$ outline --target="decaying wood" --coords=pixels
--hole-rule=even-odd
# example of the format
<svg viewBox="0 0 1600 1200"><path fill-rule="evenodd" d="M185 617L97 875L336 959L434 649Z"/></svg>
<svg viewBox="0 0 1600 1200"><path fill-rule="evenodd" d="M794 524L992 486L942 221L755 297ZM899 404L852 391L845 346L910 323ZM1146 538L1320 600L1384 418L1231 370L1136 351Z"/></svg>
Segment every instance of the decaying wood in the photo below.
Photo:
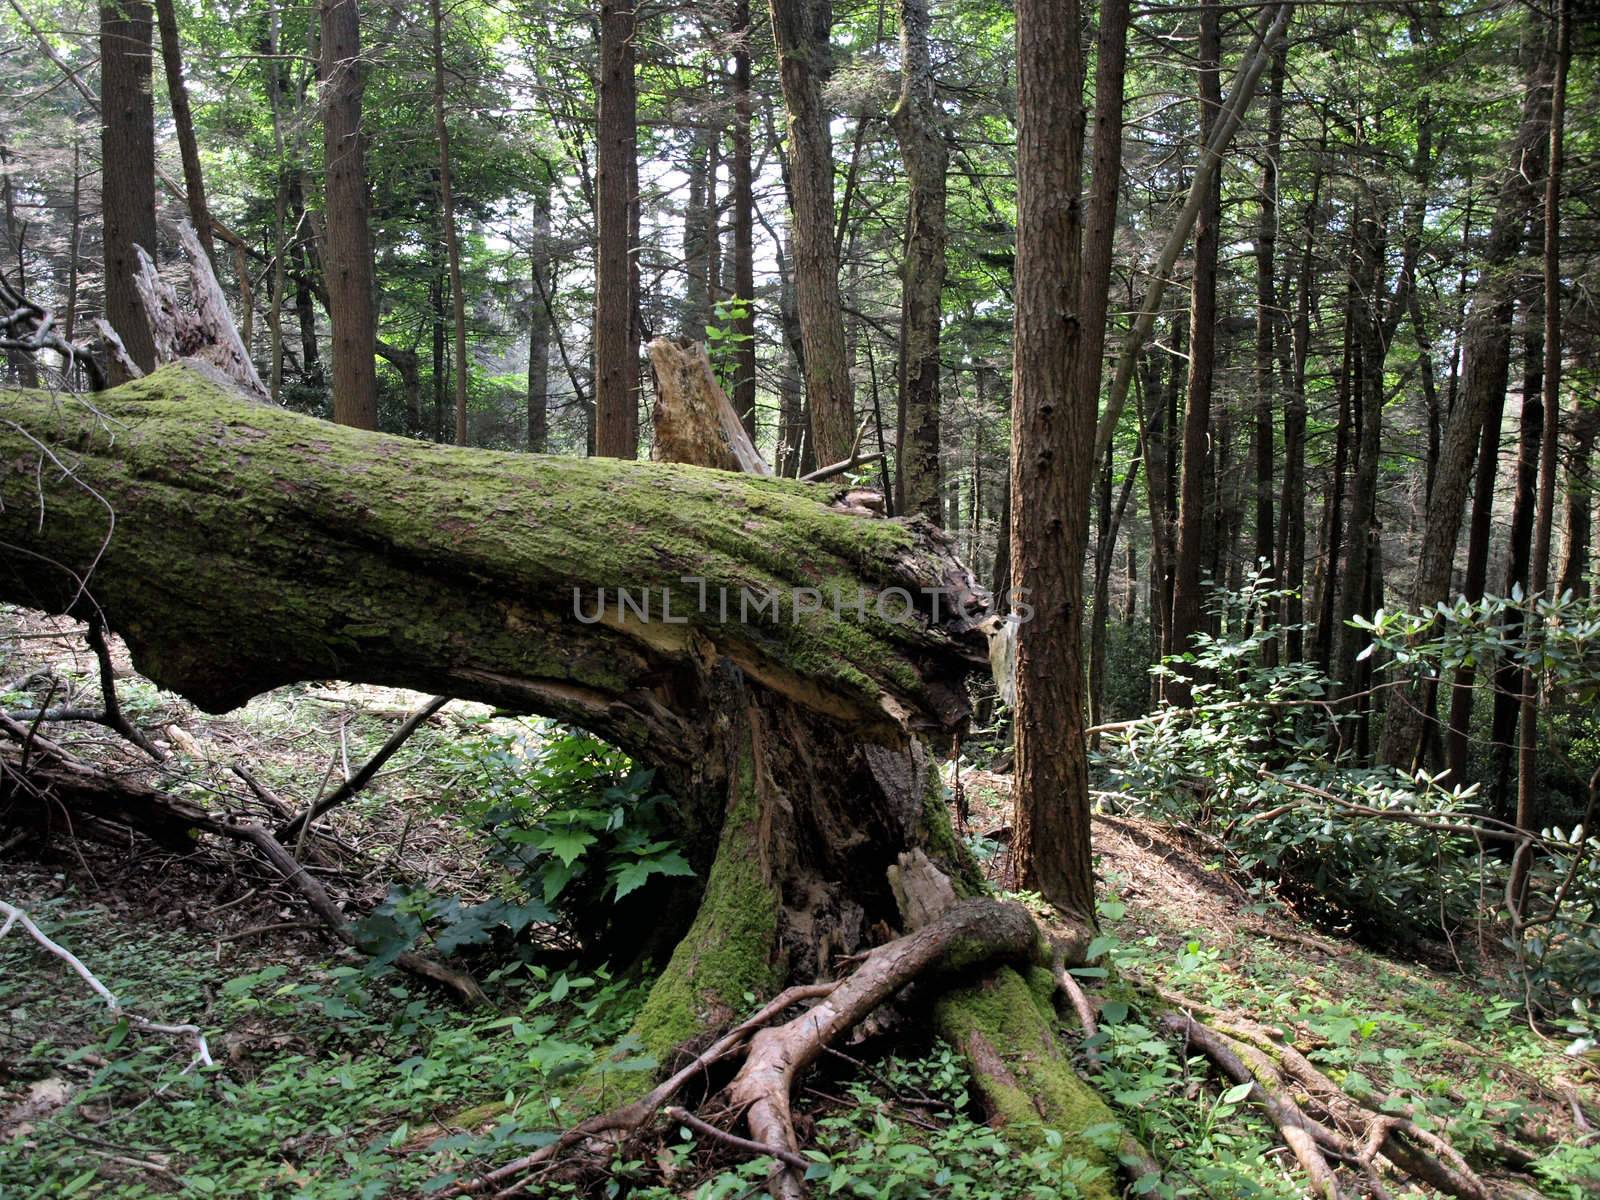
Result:
<svg viewBox="0 0 1600 1200"><path fill-rule="evenodd" d="M652 415L655 433L653 455L657 461L681 463L769 477L775 473L757 449L716 378L703 343L682 344L659 337L649 344L648 351L656 399Z"/></svg>
<svg viewBox="0 0 1600 1200"><path fill-rule="evenodd" d="M144 372L133 360L120 336L106 319L98 317L93 321L105 344L108 357L127 378L136 380L143 377ZM102 377L101 388L105 382Z"/></svg>
<svg viewBox="0 0 1600 1200"><path fill-rule="evenodd" d="M984 639L971 625L987 601L974 587L943 597L935 618L931 590L970 578L947 539L916 523L860 519L830 510L826 488L681 467L461 450L362 433L266 405L242 404L186 363L85 404L41 404L34 394L0 392L0 535L13 549L0 564L0 596L52 612L81 602L84 578L145 676L218 712L283 683L334 677L414 688L559 716L652 756L691 757L682 724L704 712L703 698L677 694L684 668L725 657L762 686L825 718L853 723L867 740L900 728L954 729L969 715L963 677L984 659ZM39 447L71 447L54 466Z"/></svg>
<svg viewBox="0 0 1600 1200"><path fill-rule="evenodd" d="M271 399L234 325L223 292L214 275L210 259L189 221L175 223L188 264L192 310L181 303L175 290L161 278L152 258L144 247L135 247L139 265L134 281L155 344L158 365L193 358L217 368L251 398L265 402Z"/></svg>

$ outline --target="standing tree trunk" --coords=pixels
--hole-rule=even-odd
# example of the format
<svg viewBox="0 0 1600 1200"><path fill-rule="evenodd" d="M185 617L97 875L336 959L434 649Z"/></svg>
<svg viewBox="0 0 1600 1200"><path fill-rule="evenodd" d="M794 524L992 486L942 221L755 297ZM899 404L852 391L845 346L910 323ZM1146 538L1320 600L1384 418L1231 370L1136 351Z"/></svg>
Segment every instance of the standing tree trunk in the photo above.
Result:
<svg viewBox="0 0 1600 1200"><path fill-rule="evenodd" d="M549 363L551 318L544 299L548 292L550 217L550 191L547 179L537 186L534 198L534 227L530 258L531 289L528 301L529 340L526 401L527 411L527 431L526 448L532 453L545 453L548 449L548 419Z"/></svg>
<svg viewBox="0 0 1600 1200"><path fill-rule="evenodd" d="M757 410L757 354L754 299L754 232L755 210L753 189L752 116L752 64L750 46L750 0L734 0L732 33L735 39L733 79L734 118L732 132L732 168L734 223L734 294L743 305L733 327L737 339L734 355L734 376L731 400L752 440L758 435Z"/></svg>
<svg viewBox="0 0 1600 1200"><path fill-rule="evenodd" d="M358 0L320 0L320 9L326 179L326 230L325 269L332 329L333 377L333 419L338 423L365 429L377 429L376 334L372 249L365 158L365 138L361 126L365 71L361 53Z"/></svg>
<svg viewBox="0 0 1600 1200"><path fill-rule="evenodd" d="M448 125L444 105L445 90L442 17L440 0L429 0L432 31L433 105L434 124L439 156L439 175L443 228L451 293L454 338L453 383L456 445L468 445L468 422L467 401L468 367L466 342L465 301L461 277L459 245L455 217Z"/></svg>
<svg viewBox="0 0 1600 1200"><path fill-rule="evenodd" d="M176 134L179 145L191 222L215 269L217 264L210 217L186 84L182 72L181 44L173 0L154 0L164 67Z"/></svg>
<svg viewBox="0 0 1600 1200"><path fill-rule="evenodd" d="M895 493L900 514L920 513L939 524L940 466L940 333L945 272L947 148L929 52L930 10L928 0L900 0L901 91L890 119L897 136L906 172L907 209L902 278L902 305L899 355Z"/></svg>
<svg viewBox="0 0 1600 1200"><path fill-rule="evenodd" d="M1556 592L1560 594L1570 591L1577 597L1588 597L1589 545L1592 534L1591 509L1595 494L1594 453L1597 433L1600 429L1600 410L1584 407L1581 393L1574 392L1570 418L1575 433L1568 467L1562 514L1563 550Z"/></svg>
<svg viewBox="0 0 1600 1200"><path fill-rule="evenodd" d="M1380 310L1386 219L1369 188L1363 186L1354 209L1353 247L1350 258L1352 311L1351 380L1348 389L1353 401L1356 431L1354 468L1351 477L1349 513L1334 630L1335 650L1330 673L1344 695L1361 691L1360 654L1369 638L1349 622L1366 608L1375 560L1379 552L1377 490L1382 440L1385 348Z"/></svg>
<svg viewBox="0 0 1600 1200"><path fill-rule="evenodd" d="M146 0L104 0L100 8L103 233L106 317L134 364L145 373L155 369L156 349L134 282L137 265L133 248L140 245L153 257L156 253L155 170L152 83L152 12ZM122 367L113 355L107 375L113 385L125 380Z"/></svg>
<svg viewBox="0 0 1600 1200"><path fill-rule="evenodd" d="M692 340L704 340L712 315L708 281L709 255L709 208L707 199L708 163L711 143L717 132L706 117L706 128L698 131L692 139L687 166L687 198L684 211L683 246L685 293L683 320L683 335Z"/></svg>
<svg viewBox="0 0 1600 1200"><path fill-rule="evenodd" d="M1305 211L1305 241L1296 283L1295 314L1291 334L1292 341L1289 389L1284 416L1284 466L1282 484L1281 550L1279 556L1281 577L1286 590L1282 610L1285 632L1285 652L1288 663L1304 661L1305 585L1305 515L1306 439L1308 415L1306 379L1310 353L1316 242L1323 168L1321 146L1314 160L1311 192Z"/></svg>
<svg viewBox="0 0 1600 1200"><path fill-rule="evenodd" d="M1547 173L1544 195L1543 245L1544 341L1542 381L1545 422L1541 438L1539 492L1530 570L1530 597L1543 597L1548 587L1557 468L1562 367L1562 324L1560 254L1560 205L1562 181L1565 98L1571 53L1571 0L1558 0L1555 36L1555 64L1549 120ZM1536 832L1538 721L1541 679L1531 666L1523 672L1515 825L1530 836ZM1529 846L1523 845L1515 857L1506 893L1516 921L1520 919L1531 862ZM1524 624L1531 650L1543 639L1542 621L1534 609Z"/></svg>
<svg viewBox="0 0 1600 1200"><path fill-rule="evenodd" d="M8 259L14 256L16 267L16 285L18 293L27 294L26 256L25 252L26 224L18 221L9 158L2 136L0 138L0 196L3 200L5 254ZM6 361L13 372L18 383L24 388L38 387L38 369L34 353L13 348L6 351ZM76 223L76 161L74 161L74 194L73 219ZM66 336L71 341L70 327ZM73 154L76 160L76 144Z"/></svg>
<svg viewBox="0 0 1600 1200"><path fill-rule="evenodd" d="M820 464L848 459L855 431L853 398L846 347L843 306L838 281L838 251L834 234L833 155L829 113L823 98L823 87L831 72L832 0L771 0L770 7L788 123L789 186L793 215L791 230L796 306L804 351L803 372L808 409L811 455Z"/></svg>
<svg viewBox="0 0 1600 1200"><path fill-rule="evenodd" d="M1283 96L1286 73L1286 53L1281 47L1273 57L1269 84L1268 131L1262 169L1260 209L1255 240L1256 275L1255 418L1253 437L1255 488L1255 562L1262 570L1271 571L1276 549L1273 508L1275 433L1273 426L1275 343L1279 322L1275 269L1278 214L1278 160L1281 150ZM1276 666L1278 646L1276 637L1263 645L1265 666Z"/></svg>
<svg viewBox="0 0 1600 1200"><path fill-rule="evenodd" d="M1091 922L1093 910L1082 644L1082 565L1087 548L1098 391L1084 388L1083 328L1075 314L1086 303L1103 305L1110 278L1079 270L1084 261L1079 203L1084 115L1081 100L1083 66L1077 1L1020 0L1016 12L1018 144L1018 205L1010 495L1011 587L1034 611L1016 625L1016 783L1012 852L1016 886L1039 891L1058 908ZM1103 89L1096 123L1121 122L1121 91ZM1102 11L1102 37L1121 42L1127 31L1115 8Z"/></svg>
<svg viewBox="0 0 1600 1200"><path fill-rule="evenodd" d="M635 73L636 0L602 0L600 8L600 69L597 123L595 330L595 455L632 460L638 449L638 355L634 306L632 218L632 185L637 153L637 95Z"/></svg>
<svg viewBox="0 0 1600 1200"><path fill-rule="evenodd" d="M1524 222L1533 202L1531 181L1543 175L1546 145L1549 62L1538 52L1530 65L1520 124L1501 187L1463 334L1464 360L1459 399L1451 412L1441 439L1438 466L1428 504L1410 607L1423 612L1448 598L1462 513L1481 430L1496 391L1503 393L1508 379L1513 298L1511 265L1521 247ZM1409 771L1422 748L1425 723L1424 687L1420 680L1388 703L1379 756L1384 763Z"/></svg>
<svg viewBox="0 0 1600 1200"><path fill-rule="evenodd" d="M1502 390L1491 398L1481 432L1469 529L1466 570L1462 593L1469 602L1476 603L1484 597L1486 587L1505 394ZM1454 673L1448 709L1448 728L1445 740L1445 761L1454 783L1463 783L1468 760L1476 668L1476 664L1460 666Z"/></svg>
<svg viewBox="0 0 1600 1200"><path fill-rule="evenodd" d="M1172 614L1172 653L1183 654L1202 627L1201 569L1205 550L1205 481L1209 459L1212 390L1216 356L1217 270L1219 244L1220 196L1216 178L1204 185L1206 197L1196 221L1185 417L1183 431ZM1200 142L1207 145L1220 107L1220 42L1218 0L1202 0L1198 49L1199 71ZM1192 702L1189 677L1181 673L1168 680L1167 699L1183 707ZM1218 165L1202 163L1198 170L1218 171Z"/></svg>
<svg viewBox="0 0 1600 1200"><path fill-rule="evenodd" d="M1533 293L1533 280L1528 279L1529 298L1523 302L1523 370L1520 430L1511 521L1507 542L1507 565L1501 595L1529 594L1532 550L1539 496L1540 455L1545 426L1542 380L1543 363L1542 308L1543 299ZM1503 657L1495 673L1492 725L1491 774L1487 789L1499 819L1510 820L1514 812L1512 772L1516 759L1523 676L1517 664ZM1525 634L1522 610L1513 607L1508 613L1504 633L1514 643Z"/></svg>

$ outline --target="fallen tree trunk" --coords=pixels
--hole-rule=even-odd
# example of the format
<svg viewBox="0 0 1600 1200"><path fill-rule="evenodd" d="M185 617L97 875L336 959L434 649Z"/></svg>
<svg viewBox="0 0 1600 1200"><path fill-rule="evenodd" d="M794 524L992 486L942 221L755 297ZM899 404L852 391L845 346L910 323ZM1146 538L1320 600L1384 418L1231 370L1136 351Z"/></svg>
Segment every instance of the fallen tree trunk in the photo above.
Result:
<svg viewBox="0 0 1600 1200"><path fill-rule="evenodd" d="M966 672L987 662L986 603L943 534L922 519L883 520L836 488L691 467L472 451L386 437L239 400L213 374L178 364L88 401L33 393L0 393L0 598L53 612L101 613L146 676L216 712L287 682L329 678L401 686L552 716L595 732L651 766L681 807L684 850L702 882L659 922L677 941L632 1031L662 1064L786 984L847 976L860 953L901 931L932 927L953 904L987 890L949 824L936 765L922 734L958 731L967 719ZM1027 932L995 928L957 959L967 987L944 994L935 1022L966 1050L998 1116L1062 1128L1105 1123L1106 1110L1077 1085L1054 1039L1050 974L1037 941L1030 954L1041 988L985 961L1014 957ZM853 1002L834 1036L916 976L950 967L951 955L928 953L885 973L839 984Z"/></svg>
<svg viewBox="0 0 1600 1200"><path fill-rule="evenodd" d="M967 717L964 674L984 659L983 599L933 526L839 513L827 488L686 467L467 451L370 434L237 399L208 374L179 364L87 401L32 393L0 394L0 598L53 612L103 612L146 676L216 712L286 682L333 677L414 688L550 715L583 726L657 767L685 810L688 851L709 887L695 921L694 951L676 959L646 1016L659 1026L653 1045L664 1052L746 991L818 972L861 947L877 922L900 923L886 869L919 848L965 891L977 890L942 814L938 779L917 731L956 729Z"/></svg>

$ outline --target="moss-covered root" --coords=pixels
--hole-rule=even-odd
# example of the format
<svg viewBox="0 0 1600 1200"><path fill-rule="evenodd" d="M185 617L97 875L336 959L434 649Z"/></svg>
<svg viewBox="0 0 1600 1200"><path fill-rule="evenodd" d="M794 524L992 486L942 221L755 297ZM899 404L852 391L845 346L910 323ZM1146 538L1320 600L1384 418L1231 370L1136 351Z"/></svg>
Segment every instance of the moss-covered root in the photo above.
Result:
<svg viewBox="0 0 1600 1200"><path fill-rule="evenodd" d="M760 748L748 742L736 766L730 807L696 918L652 987L631 1031L646 1051L665 1067L678 1047L725 1026L747 1003L747 994L770 995L782 982L782 964L778 961L780 893L767 864L760 776L756 763Z"/></svg>
<svg viewBox="0 0 1600 1200"><path fill-rule="evenodd" d="M1096 1093L1078 1077L1057 1040L1052 1000L1055 984L1048 970L1035 966L1024 975L1009 967L996 970L975 983L948 990L934 1005L936 1031L964 1054L976 1086L995 1124L1004 1127L1009 1135L1036 1142L1048 1128L1063 1136L1070 1153L1099 1169L1094 1178L1079 1185L1090 1200L1114 1200L1117 1159L1106 1150L1108 1126L1116 1127L1117 1119ZM1113 1135L1108 1141L1117 1145L1122 1137Z"/></svg>

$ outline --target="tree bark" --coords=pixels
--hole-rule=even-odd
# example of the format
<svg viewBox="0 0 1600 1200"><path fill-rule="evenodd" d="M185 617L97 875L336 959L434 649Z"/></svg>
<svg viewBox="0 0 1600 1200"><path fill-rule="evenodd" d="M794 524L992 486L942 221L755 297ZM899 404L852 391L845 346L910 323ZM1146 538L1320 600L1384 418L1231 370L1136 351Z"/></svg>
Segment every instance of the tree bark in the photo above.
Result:
<svg viewBox="0 0 1600 1200"><path fill-rule="evenodd" d="M1182 655L1202 626L1201 570L1205 536L1205 480L1210 459L1211 398L1215 362L1220 198L1215 178L1200 185L1206 193L1195 224L1195 247L1190 316L1189 361L1183 431L1172 610L1172 651ZM1198 52L1201 143L1208 143L1221 105L1219 18L1217 0L1202 0ZM1167 697L1176 706L1191 704L1190 677L1182 672L1168 680ZM1202 162L1196 171L1217 173L1219 164Z"/></svg>
<svg viewBox="0 0 1600 1200"><path fill-rule="evenodd" d="M1311 317L1316 274L1314 265L1323 171L1323 147L1320 143L1313 167L1311 192L1305 211L1305 240L1296 283L1295 314L1292 328L1290 378L1283 423L1284 432L1280 571L1286 593L1282 609L1286 660L1291 663L1304 662L1306 501L1306 444L1308 413L1306 379L1311 347Z"/></svg>
<svg viewBox="0 0 1600 1200"><path fill-rule="evenodd" d="M812 455L818 464L848 458L855 431L854 408L838 279L839 263L834 234L833 155L829 113L822 96L831 71L832 0L770 0L771 18L788 121L788 178L793 215L791 234L797 316L804 349L803 369Z"/></svg>
<svg viewBox="0 0 1600 1200"><path fill-rule="evenodd" d="M181 44L173 0L154 0L167 86L182 163L189 210L192 222L214 270L217 266L211 222L187 89L183 76Z"/></svg>
<svg viewBox="0 0 1600 1200"><path fill-rule="evenodd" d="M438 144L439 185L442 208L442 218L452 305L453 331L453 391L456 445L466 446L469 439L467 402L468 380L468 360L466 342L465 300L461 277L460 250L456 225L448 124L444 106L445 88L443 45L443 22L440 0L430 0L433 83L433 115L436 140Z"/></svg>
<svg viewBox="0 0 1600 1200"><path fill-rule="evenodd" d="M376 343L373 266L362 113L366 69L362 58L357 0L321 0L320 7L326 183L325 269L332 326L333 376L333 417L337 423L370 430L377 428Z"/></svg>
<svg viewBox="0 0 1600 1200"><path fill-rule="evenodd" d="M600 69L597 123L595 331L595 455L632 460L638 449L638 346L634 321L633 247L632 230L633 189L631 185L637 157L637 91L635 75L636 0L602 0L600 7Z"/></svg>
<svg viewBox="0 0 1600 1200"><path fill-rule="evenodd" d="M1477 603L1485 596L1498 469L1505 393L1501 391L1491 398L1481 431L1469 529L1466 569L1462 593L1470 603ZM1464 782L1469 752L1470 728L1474 708L1476 664L1458 668L1453 676L1448 713L1448 728L1445 741L1445 760L1453 782Z"/></svg>
<svg viewBox="0 0 1600 1200"><path fill-rule="evenodd" d="M1091 922L1093 910L1082 650L1082 565L1086 552L1097 396L1080 391L1077 374L1082 331L1062 297L1076 297L1095 284L1080 279L1081 239L1080 209L1083 68L1077 1L1019 0L1016 16L1018 84L1018 203L1011 460L1011 586L1034 608L1032 619L1016 625L1016 756L1012 855L1017 887L1039 891L1057 907Z"/></svg>
<svg viewBox="0 0 1600 1200"><path fill-rule="evenodd" d="M1563 549L1556 592L1562 594L1569 591L1580 598L1589 596L1590 542L1592 535L1591 507L1595 496L1594 458L1597 432L1600 432L1600 409L1584 406L1581 394L1574 392L1569 420L1575 433L1567 472L1562 514Z"/></svg>
<svg viewBox="0 0 1600 1200"><path fill-rule="evenodd" d="M1256 272L1255 421L1253 430L1255 523L1255 562L1270 571L1276 552L1274 517L1275 390L1274 385L1275 343L1280 323L1277 298L1276 263L1278 212L1278 159L1281 153L1283 97L1286 74L1286 56L1281 47L1273 57L1268 88L1267 140L1262 167L1261 194L1255 244ZM1277 639L1263 645L1266 666L1277 665Z"/></svg>
<svg viewBox="0 0 1600 1200"><path fill-rule="evenodd" d="M1533 201L1531 180L1540 178L1544 172L1549 65L1541 52L1530 63L1519 131L1512 146L1484 251L1478 285L1474 291L1463 333L1464 361L1459 399L1450 414L1441 441L1437 472L1429 499L1410 605L1413 611L1424 611L1448 598L1463 506L1471 477L1475 449L1494 394L1505 390L1508 378L1513 294L1510 267L1521 246L1524 221ZM1419 682L1395 694L1388 705L1379 756L1387 764L1409 770L1420 754L1425 726L1424 686Z"/></svg>
<svg viewBox="0 0 1600 1200"><path fill-rule="evenodd" d="M1530 571L1530 597L1545 597L1548 590L1558 454L1562 368L1561 241L1560 206L1562 183L1565 101L1571 50L1571 0L1558 0L1555 24L1555 63L1548 133L1548 160L1544 196L1542 284L1544 299L1542 394L1545 419L1540 448L1540 477ZM1538 720L1542 681L1533 668L1527 668L1522 680L1516 826L1527 834L1536 832ZM1529 851L1516 854L1506 890L1510 905L1519 920L1531 862ZM1544 638L1543 620L1531 611L1524 627L1531 650Z"/></svg>
<svg viewBox="0 0 1600 1200"><path fill-rule="evenodd" d="M1375 559L1379 552L1377 493L1385 393L1384 372L1387 344L1383 336L1381 302L1386 217L1370 190L1366 191L1354 208L1355 223L1350 264L1353 286L1349 294L1352 328L1350 393L1354 407L1355 460L1351 478L1349 513L1334 629L1335 647L1330 673L1344 695L1363 691L1360 654L1369 638L1349 621L1366 608Z"/></svg>
<svg viewBox="0 0 1600 1200"><path fill-rule="evenodd" d="M106 318L138 368L146 373L155 368L155 347L134 285L136 244L156 255L155 170L152 83L152 11L146 0L103 0L100 10L103 238ZM112 384L124 381L127 374L113 355L107 373Z"/></svg>
<svg viewBox="0 0 1600 1200"><path fill-rule="evenodd" d="M752 440L758 436L757 405L757 352L755 318L754 230L755 208L753 187L752 118L752 67L749 0L734 0L732 34L735 39L733 78L734 118L732 132L732 165L734 224L734 295L744 306L733 327L736 338L732 402Z"/></svg>
<svg viewBox="0 0 1600 1200"><path fill-rule="evenodd" d="M900 0L901 91L889 120L897 136L906 173L907 209L902 269L902 297L899 353L895 491L900 513L919 512L940 525L940 338L945 271L947 149L929 50L931 18L928 0Z"/></svg>
<svg viewBox="0 0 1600 1200"><path fill-rule="evenodd" d="M16 266L16 292L27 295L27 280L25 242L27 225L17 219L14 189L10 169L10 162L3 137L0 137L0 197L3 201L4 231L6 241L5 252L7 258L14 258ZM37 363L33 352L7 348L6 361L19 385L25 388L38 386ZM76 177L74 183L73 230L75 256L76 218ZM74 176L76 176L76 145L74 151ZM70 321L66 339L71 342Z"/></svg>
<svg viewBox="0 0 1600 1200"><path fill-rule="evenodd" d="M548 448L549 414L548 396L551 317L544 298L548 293L550 218L550 193L548 180L537 185L534 200L534 226L529 257L530 275L532 287L528 302L529 351L526 394L527 426L526 448L532 453L545 453Z"/></svg>

